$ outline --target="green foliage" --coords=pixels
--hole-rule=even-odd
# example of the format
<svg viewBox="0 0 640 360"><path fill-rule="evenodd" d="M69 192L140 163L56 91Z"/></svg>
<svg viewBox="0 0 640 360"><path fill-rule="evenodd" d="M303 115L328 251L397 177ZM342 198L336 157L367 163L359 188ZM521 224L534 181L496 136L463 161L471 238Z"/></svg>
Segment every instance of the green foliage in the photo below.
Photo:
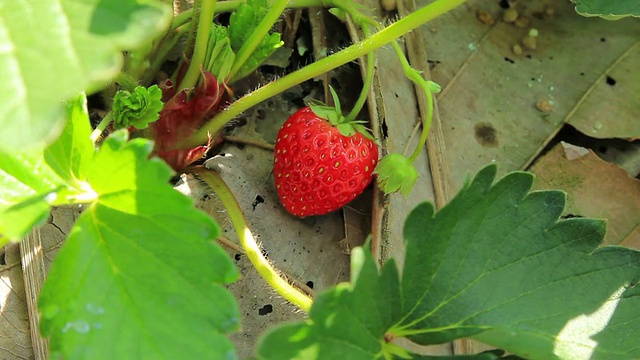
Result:
<svg viewBox="0 0 640 360"><path fill-rule="evenodd" d="M64 184L49 167L45 164L41 150L32 149L28 152L12 153L6 152L0 149L0 246L4 246L9 241L17 241L29 232L32 228L41 224L47 219L51 204L55 200L57 190Z"/></svg>
<svg viewBox="0 0 640 360"><path fill-rule="evenodd" d="M36 2L30 1L4 1L2 7L0 47L8 50L0 53L0 78L4 79L4 88L0 95L0 146L8 150L16 150L52 142L63 130L65 118L65 100L70 99L83 90L92 93L102 88L114 78L122 67L123 59L121 51L134 49L150 41L170 25L171 8L158 1L114 0L41 0Z"/></svg>
<svg viewBox="0 0 640 360"><path fill-rule="evenodd" d="M66 204L74 202L81 202L93 199L95 195L87 184L81 180L84 176L83 171L93 151L92 144L88 141L91 130L88 122L85 95L80 95L66 105L68 120L63 131L63 135L45 150L33 149L17 152L0 151L0 234L4 237L0 242L0 246L10 240L17 241L27 234L32 228L41 224L46 220L52 205Z"/></svg>
<svg viewBox="0 0 640 360"><path fill-rule="evenodd" d="M359 249L352 254L352 282L324 292L317 297L306 321L281 325L270 331L261 340L257 355L262 359L319 359L336 358L369 359L390 357L395 349L385 342L384 336L405 337L423 345L443 343L462 337L473 337L526 358L562 359L579 358L638 358L640 354L636 341L640 336L640 328L628 325L640 319L640 290L633 286L640 278L640 252L622 247L598 247L605 229L603 221L580 218L557 221L565 205L564 194L556 191L530 192L532 174L513 172L492 186L497 167L489 166L481 171L447 206L435 214L432 204L419 205L410 215L405 224L406 257L401 278L393 260L388 260L379 271L369 252Z"/></svg>
<svg viewBox="0 0 640 360"><path fill-rule="evenodd" d="M231 15L228 33L232 50L236 53L247 40L267 13L269 6L268 0L249 0L241 3L235 12ZM233 80L241 79L251 73L283 44L278 33L266 34L261 42L235 76Z"/></svg>
<svg viewBox="0 0 640 360"><path fill-rule="evenodd" d="M148 159L152 147L148 139L127 140L127 131L121 130L106 139L87 170L87 180L100 196L78 219L52 266L39 300L39 308L43 314L41 329L44 335L50 336L53 357L101 359L128 358L145 359L176 358L233 358L233 347L225 335L239 328L238 308L232 296L222 285L237 280L238 273L229 257L213 240L218 235L218 227L209 216L195 209L190 200L172 189L167 182L172 173L169 167L159 159Z"/></svg>
<svg viewBox="0 0 640 360"><path fill-rule="evenodd" d="M221 81L226 81L235 59L235 54L231 47L229 38L227 28L216 24L212 24L209 39L207 54L203 65L205 69L212 73L215 77Z"/></svg>
<svg viewBox="0 0 640 360"><path fill-rule="evenodd" d="M113 114L114 128L119 129L133 126L137 129L146 129L150 123L159 119L159 112L163 109L162 95L162 91L156 84L148 88L140 86L135 87L133 94L125 90L121 90L116 93L113 104Z"/></svg>
<svg viewBox="0 0 640 360"><path fill-rule="evenodd" d="M608 0L572 0L576 5L576 10L580 15L587 16L598 16L610 20L617 20L629 16L640 17L640 3L636 0L618 0L614 1Z"/></svg>
<svg viewBox="0 0 640 360"><path fill-rule="evenodd" d="M144 139L127 140L127 130L120 130L106 139L99 150L95 150L89 138L91 131L83 95L68 105L69 120L60 138L44 151L31 150L25 154L4 153L0 156L1 206L0 224L4 240L17 239L47 218L51 205L84 202L91 203L77 221L53 263L39 300L42 333L49 338L53 358L77 359L81 358L100 359L128 358L143 359L176 358L234 358L234 350L226 335L239 328L239 313L235 301L224 285L237 279L238 272L230 258L214 241L220 230L210 217L194 208L190 200L173 189L168 183L173 171L158 158L149 159L153 143Z"/></svg>
<svg viewBox="0 0 640 360"><path fill-rule="evenodd" d="M80 188L84 186L82 182L87 177L85 172L89 165L94 150L93 145L89 140L92 130L88 120L86 98L84 94L80 94L73 101L69 101L67 107L67 122L60 137L47 148L44 155L47 164L68 184L73 184Z"/></svg>

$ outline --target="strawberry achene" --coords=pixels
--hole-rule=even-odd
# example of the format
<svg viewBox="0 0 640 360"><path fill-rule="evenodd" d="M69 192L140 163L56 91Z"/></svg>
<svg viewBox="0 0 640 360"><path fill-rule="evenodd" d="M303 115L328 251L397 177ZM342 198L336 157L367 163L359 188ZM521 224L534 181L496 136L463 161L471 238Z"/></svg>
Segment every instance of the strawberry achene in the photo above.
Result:
<svg viewBox="0 0 640 360"><path fill-rule="evenodd" d="M275 146L274 171L275 185L282 204L289 213L301 217L326 214L341 208L363 192L372 179L372 174L378 162L378 151L376 143L357 131L351 136L342 135L337 127L314 113L310 107L304 107L292 115L283 125L278 134Z"/></svg>

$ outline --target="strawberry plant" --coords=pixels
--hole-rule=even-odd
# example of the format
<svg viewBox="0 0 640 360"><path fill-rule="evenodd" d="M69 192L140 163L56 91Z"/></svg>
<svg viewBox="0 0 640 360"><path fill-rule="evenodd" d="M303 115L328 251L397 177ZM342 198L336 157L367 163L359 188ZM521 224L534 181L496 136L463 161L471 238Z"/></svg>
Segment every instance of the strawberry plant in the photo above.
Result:
<svg viewBox="0 0 640 360"><path fill-rule="evenodd" d="M306 217L338 210L362 192L375 177L382 192L409 195L418 175L413 165L427 138L433 110L433 94L441 89L411 67L395 39L464 2L460 0L438 0L384 28L349 1L248 0L244 2L197 0L193 9L172 16L170 6L156 1L41 0L37 4L18 2L3 4L2 45L2 71L9 87L0 97L0 242L17 241L45 221L52 207L84 204L85 208L53 263L39 298L41 333L49 339L52 359L221 359L236 358L229 335L240 328L240 310L226 286L240 277L230 257L214 241L221 230L211 217L195 208L191 200L172 189L169 181L175 173L189 172L206 182L223 202L245 252L262 278L285 299L309 314L307 320L280 325L264 333L255 352L258 359L368 359L423 358L393 341L401 337L422 345L437 344L464 337L477 339L521 357L546 359L639 358L640 327L630 325L639 318L640 252L622 247L599 247L605 230L603 221L581 218L559 220L565 201L561 191L531 192L532 175L515 171L495 183L496 166L483 168L448 205L436 212L430 203L415 208L405 223L404 240L407 256L401 268L392 258L379 265L365 246L353 250L351 279L311 298L289 282L266 258L252 234L231 189L214 170L192 165L222 140L221 129L243 111L291 87L366 55L366 68L361 95L345 116L334 93L334 107L312 102L286 121L277 138L274 157L274 181L283 207L295 216ZM351 19L366 39L237 98L233 88L282 45L279 34L270 30L286 8L326 6L341 19ZM374 51L388 43L395 49L404 74L422 90L427 100L427 114L418 145L410 157L393 153L378 160L377 143L356 116L365 104L374 73ZM110 108L95 128L91 127L85 94L100 91ZM173 73L158 78L159 71L181 39L187 39ZM479 359L498 359L505 354L499 350L470 356ZM217 20L214 14L231 11L228 24Z"/></svg>

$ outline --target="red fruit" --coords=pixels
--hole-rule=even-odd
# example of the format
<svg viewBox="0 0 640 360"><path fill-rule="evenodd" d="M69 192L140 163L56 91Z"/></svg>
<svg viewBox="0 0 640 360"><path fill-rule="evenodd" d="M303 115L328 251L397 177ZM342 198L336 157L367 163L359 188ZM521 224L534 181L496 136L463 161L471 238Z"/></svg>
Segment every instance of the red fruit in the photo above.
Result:
<svg viewBox="0 0 640 360"><path fill-rule="evenodd" d="M344 136L330 121L315 114L310 107L305 107L293 114L283 125L278 134L275 145L274 174L276 188L282 204L289 213L300 217L326 214L342 207L359 195L372 180L372 173L378 163L378 151L376 143L356 130L353 136ZM332 116L333 120L342 116ZM355 126L362 128L361 124Z"/></svg>

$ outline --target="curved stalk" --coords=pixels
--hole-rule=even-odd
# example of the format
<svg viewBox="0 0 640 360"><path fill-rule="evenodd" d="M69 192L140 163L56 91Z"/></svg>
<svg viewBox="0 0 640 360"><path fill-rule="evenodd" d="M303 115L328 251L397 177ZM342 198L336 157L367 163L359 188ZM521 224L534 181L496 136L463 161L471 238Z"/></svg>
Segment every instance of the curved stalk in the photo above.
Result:
<svg viewBox="0 0 640 360"><path fill-rule="evenodd" d="M255 105L284 91L294 86L354 60L391 42L427 22L449 11L464 2L466 0L439 0L412 13L368 38L340 51L281 78L250 93L230 105L226 110L221 112L209 121L197 132L177 146L182 147L194 146L206 142L207 134L219 132L226 124L238 115Z"/></svg>
<svg viewBox="0 0 640 360"><path fill-rule="evenodd" d="M262 278L284 298L306 312L308 312L313 300L304 294L279 275L264 256L252 235L250 230L247 225L243 214L236 200L231 191L216 171L206 169L202 167L191 167L186 171L196 174L211 187L218 197L227 211L229 217L236 231L241 244L249 259Z"/></svg>
<svg viewBox="0 0 640 360"><path fill-rule="evenodd" d="M433 95L429 84L420 74L417 70L411 67L402 50L395 40L392 45L401 63L405 76L423 90L427 98L427 113L423 125L421 136L415 150L409 158L410 162L414 162L420 153L425 144L431 126L433 115Z"/></svg>

